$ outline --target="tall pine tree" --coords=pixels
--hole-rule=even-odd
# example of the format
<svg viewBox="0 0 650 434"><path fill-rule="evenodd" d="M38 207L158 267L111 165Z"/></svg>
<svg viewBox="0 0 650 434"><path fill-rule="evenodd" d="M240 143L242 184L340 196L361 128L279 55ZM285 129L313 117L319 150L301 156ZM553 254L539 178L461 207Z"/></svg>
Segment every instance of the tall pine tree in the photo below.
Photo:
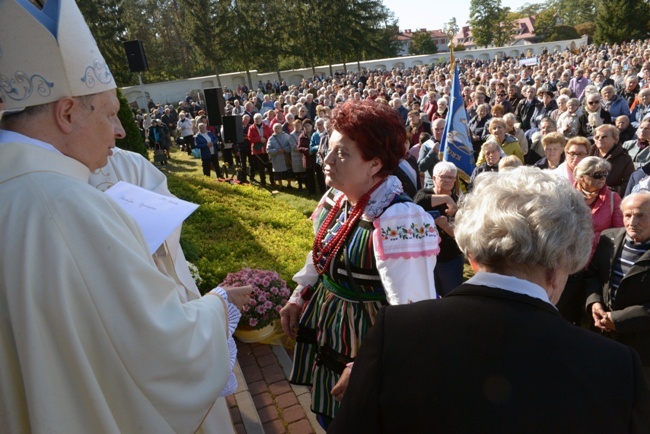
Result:
<svg viewBox="0 0 650 434"><path fill-rule="evenodd" d="M596 31L594 37L595 43L619 43L633 39L642 39L648 37L648 17L650 8L646 2L641 0L608 0L601 1L598 7L595 20L596 26Z"/></svg>

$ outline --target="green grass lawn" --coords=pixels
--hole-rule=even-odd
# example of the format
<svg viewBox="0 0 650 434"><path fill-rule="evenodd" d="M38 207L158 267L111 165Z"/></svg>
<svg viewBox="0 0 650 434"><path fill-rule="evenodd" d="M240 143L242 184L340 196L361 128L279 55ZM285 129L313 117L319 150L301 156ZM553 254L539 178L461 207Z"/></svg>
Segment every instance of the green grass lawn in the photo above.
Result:
<svg viewBox="0 0 650 434"><path fill-rule="evenodd" d="M181 244L188 260L197 266L203 279L200 290L207 291L220 283L228 273L247 267L277 271L292 286L291 277L302 267L313 242L313 232L311 223L308 219L318 202L318 198L296 188L274 193L255 185L239 185L216 181L214 172L210 178L203 176L200 159L194 159L183 152L173 149L171 161L165 166L158 166L167 175L169 187L172 193L185 200L199 204L199 208L184 222L181 239Z"/></svg>

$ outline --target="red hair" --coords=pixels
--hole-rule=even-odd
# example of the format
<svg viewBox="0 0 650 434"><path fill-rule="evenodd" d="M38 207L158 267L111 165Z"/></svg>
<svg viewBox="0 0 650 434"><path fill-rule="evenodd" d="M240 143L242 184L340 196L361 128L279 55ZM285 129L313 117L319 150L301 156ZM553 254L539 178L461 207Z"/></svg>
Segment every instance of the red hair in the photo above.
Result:
<svg viewBox="0 0 650 434"><path fill-rule="evenodd" d="M363 158L366 162L378 157L381 162L382 167L377 176L386 177L398 166L400 161L405 155L406 129L399 113L386 104L368 100L362 102L350 100L335 109L331 122L332 128L356 142Z"/></svg>

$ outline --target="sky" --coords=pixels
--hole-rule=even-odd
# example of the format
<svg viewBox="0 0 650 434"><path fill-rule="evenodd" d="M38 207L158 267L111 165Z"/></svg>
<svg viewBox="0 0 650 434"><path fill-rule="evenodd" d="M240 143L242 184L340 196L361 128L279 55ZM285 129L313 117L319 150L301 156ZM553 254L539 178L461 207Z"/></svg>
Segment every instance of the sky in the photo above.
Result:
<svg viewBox="0 0 650 434"><path fill-rule="evenodd" d="M391 10L392 10L398 20L400 30L410 29L413 30L423 28L430 30L441 29L451 18L455 17L458 25L461 26L465 25L469 19L470 0L383 0L383 4ZM542 0L502 0L501 7L509 7L514 11L518 9L523 5L527 3L535 4L543 2Z"/></svg>

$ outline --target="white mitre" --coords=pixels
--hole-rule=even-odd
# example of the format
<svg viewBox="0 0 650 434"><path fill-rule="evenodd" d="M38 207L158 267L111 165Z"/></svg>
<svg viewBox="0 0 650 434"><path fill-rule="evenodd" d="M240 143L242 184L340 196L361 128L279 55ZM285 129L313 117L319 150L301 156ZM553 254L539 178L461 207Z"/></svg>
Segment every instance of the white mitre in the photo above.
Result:
<svg viewBox="0 0 650 434"><path fill-rule="evenodd" d="M0 0L0 92L6 112L16 112L26 108L56 101L63 97L72 97L94 94L117 88L114 79L106 64L88 27L74 0L46 0L42 11L27 0Z"/></svg>

